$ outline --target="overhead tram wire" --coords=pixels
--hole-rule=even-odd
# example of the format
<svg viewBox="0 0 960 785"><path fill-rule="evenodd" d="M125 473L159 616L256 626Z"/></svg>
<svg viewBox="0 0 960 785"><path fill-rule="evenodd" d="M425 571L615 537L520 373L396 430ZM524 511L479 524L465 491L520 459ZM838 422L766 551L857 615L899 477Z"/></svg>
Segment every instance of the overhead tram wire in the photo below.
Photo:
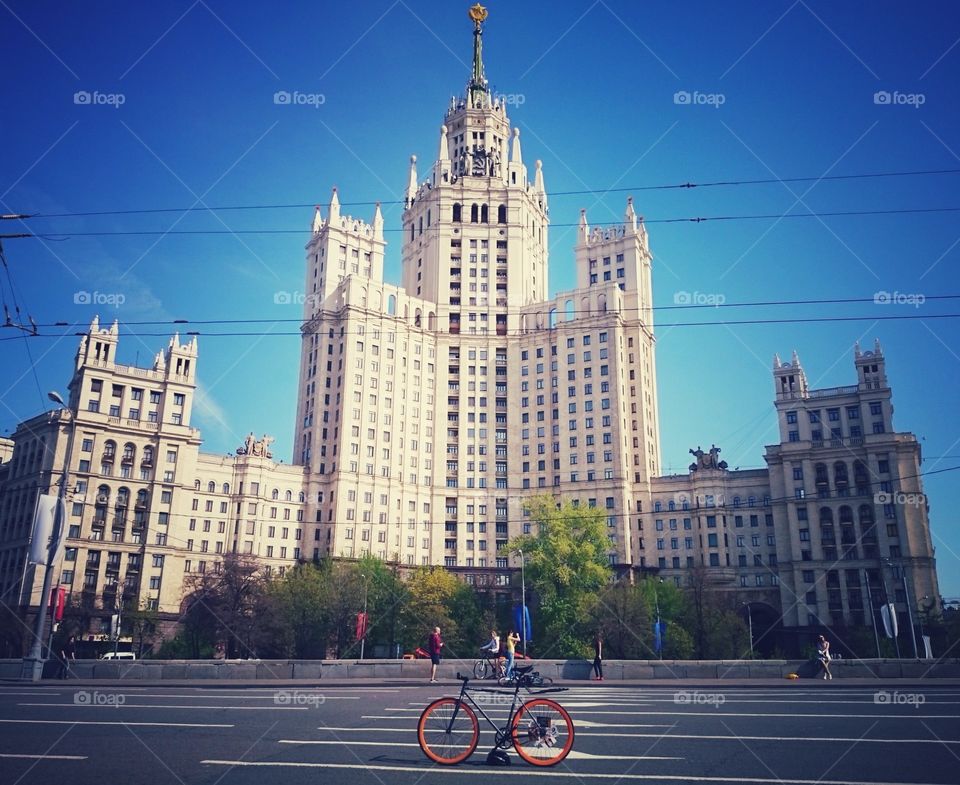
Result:
<svg viewBox="0 0 960 785"><path fill-rule="evenodd" d="M806 176L780 178L734 179L714 181L648 185L625 187L574 190L551 192L547 197L552 197L663 190L690 190L700 188L744 186L813 182L830 182L897 177L960 174L960 168L917 170L850 174L846 175ZM270 204L207 206L194 206L179 208L143 208L139 209L0 215L0 219L19 219L109 216L161 213L180 213L279 209L308 209L316 207L316 203L284 203ZM380 200L376 201L353 201L341 202L341 206L350 207L403 204L405 200Z"/></svg>
<svg viewBox="0 0 960 785"><path fill-rule="evenodd" d="M813 218L955 213L960 211L960 206L925 208L899 208L879 210L855 210L794 213L782 213L706 216L695 216L653 219L643 218L641 224L656 224L727 222L750 220L780 220L800 218ZM308 234L310 229L300 228L296 229L265 229L167 230L82 231L42 232L9 234L0 234L0 239L24 239L37 238L56 241L80 237L149 236L216 236ZM579 226L579 222L571 223L552 223L551 228L570 228ZM383 228L383 232L405 232L405 227ZM486 224L493 227L498 224Z"/></svg>
<svg viewBox="0 0 960 785"><path fill-rule="evenodd" d="M635 311L683 310L708 308L713 309L751 307L780 307L789 305L852 304L860 303L867 304L877 302L876 295L872 297L823 298L800 300L785 300L751 301L711 304L694 303L652 306L648 309L644 308L624 308L612 313L631 313ZM231 319L195 319L180 318L167 320L157 320L117 321L120 327L132 326L204 324L209 325L303 323L303 318L253 318ZM505 314L549 315L549 310L532 310L513 308L507 308ZM925 301L960 299L960 294L946 294L944 295L924 295ZM37 327L64 327L70 324L64 320L59 320L54 322L40 323ZM584 313L593 314L593 310L575 309L563 313ZM371 318L396 318L388 315L379 315ZM654 326L667 326L658 324Z"/></svg>
<svg viewBox="0 0 960 785"><path fill-rule="evenodd" d="M816 317L748 320L730 320L695 322L658 323L657 328L757 325L810 323L906 321L944 319L960 319L960 313L948 313L946 314L912 314L877 316ZM197 330L183 331L183 335L211 338L218 337L303 337L302 331L287 331L205 332ZM86 332L77 331L55 334L38 333L27 336L33 338L64 338L72 335L83 336ZM517 329L511 331L465 334L477 337L496 335L525 335L525 331ZM131 331L126 333L134 337L169 337L169 332L135 332ZM567 323L559 322L554 326L540 329L562 331ZM351 331L343 335L365 334Z"/></svg>

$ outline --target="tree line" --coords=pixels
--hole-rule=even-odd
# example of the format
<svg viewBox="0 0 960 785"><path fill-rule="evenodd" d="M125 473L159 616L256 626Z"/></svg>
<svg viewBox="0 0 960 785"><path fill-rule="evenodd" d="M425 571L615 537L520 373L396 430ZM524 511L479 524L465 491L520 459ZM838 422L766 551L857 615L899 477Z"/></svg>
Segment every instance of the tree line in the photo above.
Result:
<svg viewBox="0 0 960 785"><path fill-rule="evenodd" d="M398 656L426 647L426 638L435 625L441 627L447 657L473 658L492 628L504 633L512 627L513 606L520 598L473 588L442 567L424 567L408 570L368 557L356 561L334 560L298 564L281 576L268 576L254 557L232 554L225 556L220 572L191 576L185 588L183 613L177 635L160 646L159 657L200 658L211 656L220 642L227 658L358 658L357 614L366 607L368 618L365 656ZM506 550L524 553L526 586L533 625L527 652L539 658L591 657L595 635L603 635L606 657L627 659L676 658L731 658L747 656L750 647L746 626L725 594L707 590L705 574L692 571L690 586L680 587L654 579L616 581L606 555L609 547L604 512L542 497L531 501L527 509L535 533L512 540ZM655 621L665 623L661 651L656 648Z"/></svg>

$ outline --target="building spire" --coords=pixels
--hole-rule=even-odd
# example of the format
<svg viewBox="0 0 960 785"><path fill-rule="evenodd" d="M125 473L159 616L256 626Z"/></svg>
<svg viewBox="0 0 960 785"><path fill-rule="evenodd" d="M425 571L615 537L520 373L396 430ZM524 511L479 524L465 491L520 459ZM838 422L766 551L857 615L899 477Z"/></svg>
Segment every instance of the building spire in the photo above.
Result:
<svg viewBox="0 0 960 785"><path fill-rule="evenodd" d="M406 193L406 207L411 206L415 200L418 188L418 177L416 167L416 163L417 159L416 155L411 155L408 182Z"/></svg>
<svg viewBox="0 0 960 785"><path fill-rule="evenodd" d="M468 9L468 16L474 23L474 36L473 61L471 79L468 86L468 105L472 108L481 108L488 95L488 85L485 77L482 59L482 25L488 15L488 10L478 3Z"/></svg>

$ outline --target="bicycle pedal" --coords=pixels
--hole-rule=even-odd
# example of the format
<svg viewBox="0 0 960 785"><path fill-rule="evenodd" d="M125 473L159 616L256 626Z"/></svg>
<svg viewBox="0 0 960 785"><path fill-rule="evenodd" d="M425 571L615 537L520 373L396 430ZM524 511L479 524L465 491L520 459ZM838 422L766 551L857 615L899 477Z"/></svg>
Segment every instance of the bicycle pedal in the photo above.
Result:
<svg viewBox="0 0 960 785"><path fill-rule="evenodd" d="M489 765L498 766L506 766L511 765L511 760L509 756L505 751L498 749L493 749L488 752L486 763Z"/></svg>

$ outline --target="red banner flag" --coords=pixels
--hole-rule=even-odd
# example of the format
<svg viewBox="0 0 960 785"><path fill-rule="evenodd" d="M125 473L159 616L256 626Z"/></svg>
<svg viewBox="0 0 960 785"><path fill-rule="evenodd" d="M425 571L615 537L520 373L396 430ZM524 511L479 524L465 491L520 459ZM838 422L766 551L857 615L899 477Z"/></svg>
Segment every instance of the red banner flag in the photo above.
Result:
<svg viewBox="0 0 960 785"><path fill-rule="evenodd" d="M357 615L356 628L356 639L359 640L364 639L366 635L368 618L367 617L367 613L363 612L359 612Z"/></svg>

